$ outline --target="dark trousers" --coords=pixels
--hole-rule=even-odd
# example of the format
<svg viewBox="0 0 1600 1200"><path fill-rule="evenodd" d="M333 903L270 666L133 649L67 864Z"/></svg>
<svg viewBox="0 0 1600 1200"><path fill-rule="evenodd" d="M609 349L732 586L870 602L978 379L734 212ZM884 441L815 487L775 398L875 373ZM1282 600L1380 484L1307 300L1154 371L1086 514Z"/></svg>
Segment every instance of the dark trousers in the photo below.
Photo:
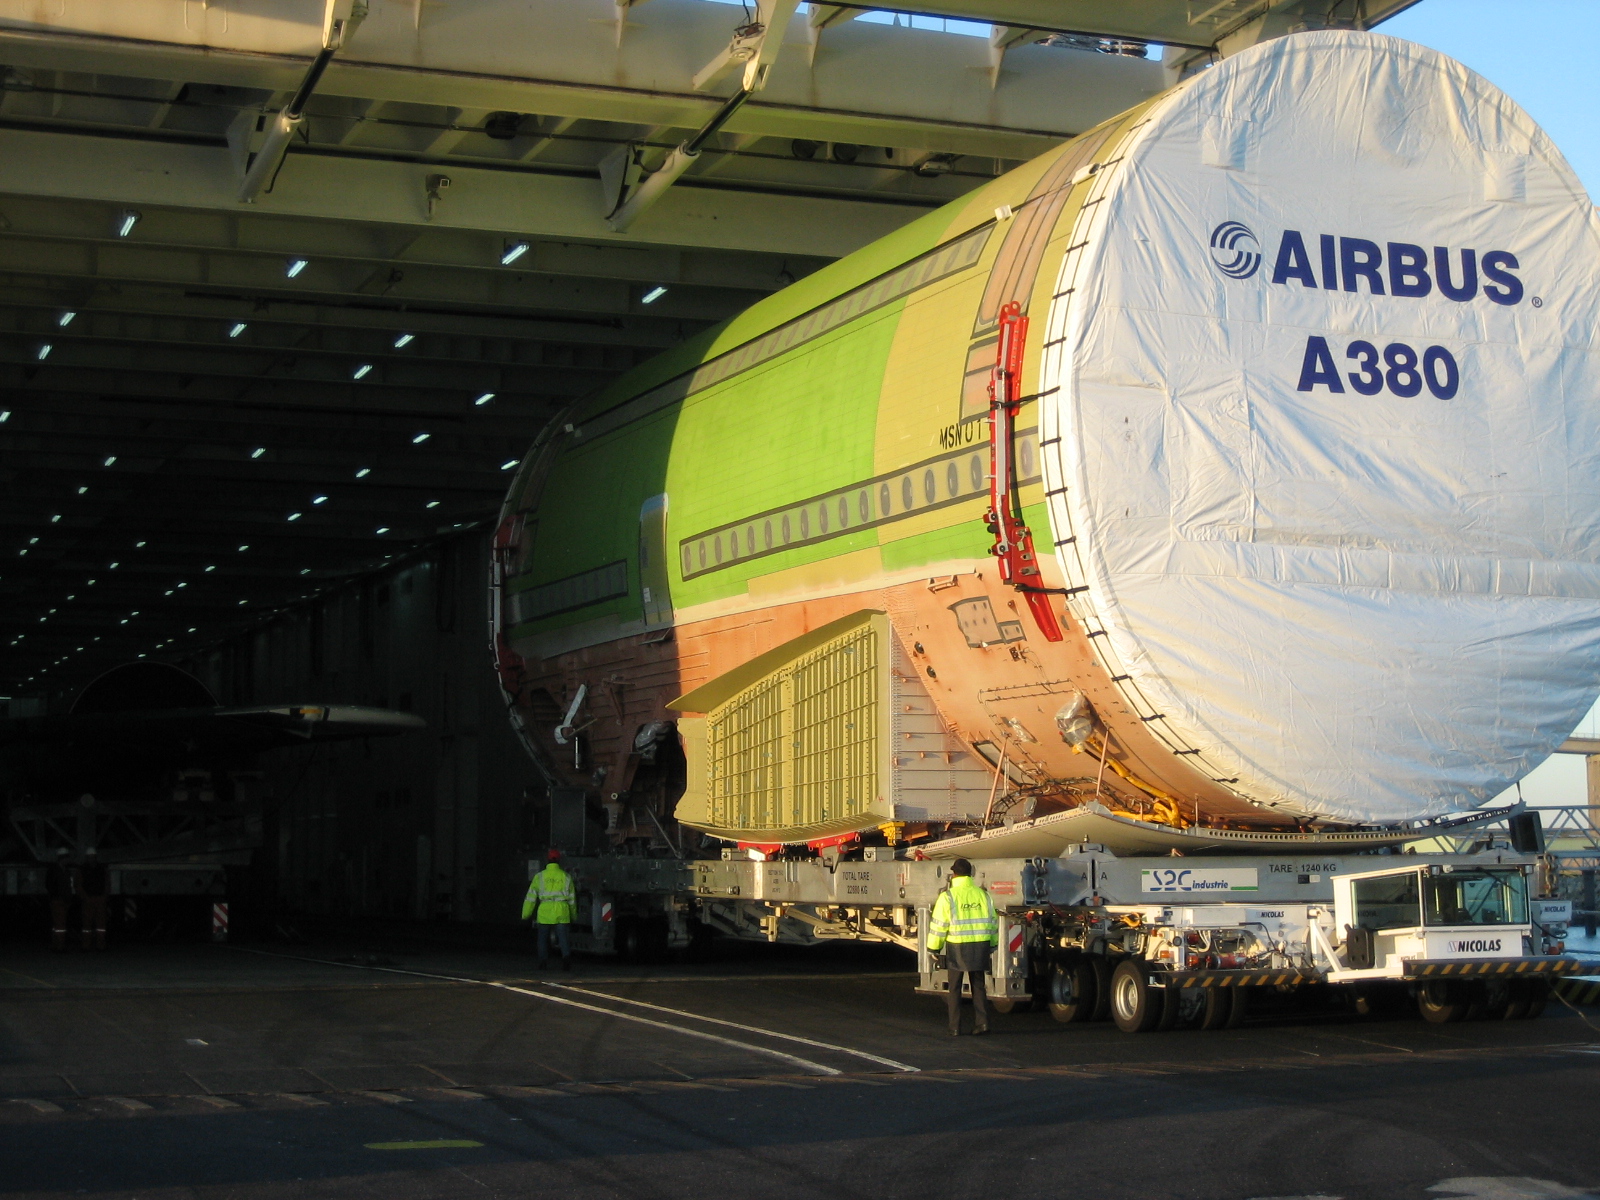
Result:
<svg viewBox="0 0 1600 1200"><path fill-rule="evenodd" d="M81 935L83 949L105 949L107 913L107 897L103 895L97 896L84 895L81 902Z"/></svg>
<svg viewBox="0 0 1600 1200"><path fill-rule="evenodd" d="M964 970L958 967L950 967L947 971L947 993L946 1000L950 1032L959 1032L962 982L964 975L969 980L974 1011L974 1031L988 1028L988 1012L986 998L986 981L987 969L973 970Z"/></svg>
<svg viewBox="0 0 1600 1200"><path fill-rule="evenodd" d="M68 927L70 900L52 897L50 901L52 936L52 947L57 950L65 950Z"/></svg>
<svg viewBox="0 0 1600 1200"><path fill-rule="evenodd" d="M537 961L541 966L545 964L549 956L550 943L553 936L563 961L570 959L570 924L565 923L555 924L545 924L541 923L536 925L536 941Z"/></svg>

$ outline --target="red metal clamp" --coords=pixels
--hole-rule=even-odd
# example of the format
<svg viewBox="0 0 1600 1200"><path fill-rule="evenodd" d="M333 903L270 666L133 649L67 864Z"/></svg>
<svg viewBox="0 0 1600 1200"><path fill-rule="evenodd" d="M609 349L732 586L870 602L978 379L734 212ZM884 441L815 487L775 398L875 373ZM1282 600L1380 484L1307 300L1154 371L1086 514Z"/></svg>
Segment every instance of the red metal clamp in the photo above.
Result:
<svg viewBox="0 0 1600 1200"><path fill-rule="evenodd" d="M1023 521L1014 485L1014 425L1020 405L1020 383L1028 319L1017 301L1006 304L1000 313L996 363L990 380L990 507L985 517L989 531L996 537L991 552L999 561L1002 581L1023 593L1037 626L1047 641L1058 642L1064 637L1049 597L1054 590L1043 587L1030 530Z"/></svg>

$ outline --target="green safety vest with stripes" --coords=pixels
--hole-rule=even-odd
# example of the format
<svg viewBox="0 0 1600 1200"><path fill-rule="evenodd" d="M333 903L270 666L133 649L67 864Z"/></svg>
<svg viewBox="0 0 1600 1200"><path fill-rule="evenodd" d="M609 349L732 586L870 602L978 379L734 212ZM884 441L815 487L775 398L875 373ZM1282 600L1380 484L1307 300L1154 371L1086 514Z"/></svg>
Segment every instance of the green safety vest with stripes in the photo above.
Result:
<svg viewBox="0 0 1600 1200"><path fill-rule="evenodd" d="M930 952L939 952L948 943L979 943L998 944L998 924L993 902L987 891L973 883L968 876L955 876L951 881L947 890L940 892L934 906L927 945Z"/></svg>

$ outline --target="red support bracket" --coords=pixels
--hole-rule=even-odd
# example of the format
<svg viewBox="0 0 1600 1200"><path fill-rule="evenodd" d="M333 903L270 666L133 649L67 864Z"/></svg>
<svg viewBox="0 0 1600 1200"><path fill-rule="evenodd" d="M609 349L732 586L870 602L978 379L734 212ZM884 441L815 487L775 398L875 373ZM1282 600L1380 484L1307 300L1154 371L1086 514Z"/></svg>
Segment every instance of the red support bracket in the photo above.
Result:
<svg viewBox="0 0 1600 1200"><path fill-rule="evenodd" d="M999 561L1002 581L1023 593L1035 622L1046 641L1059 642L1064 636L1050 600L1053 589L1044 588L1030 530L1023 521L1015 489L1014 433L1016 416L1020 408L1021 375L1028 320L1015 300L1001 309L996 363L990 380L990 507L984 518L996 541L990 551Z"/></svg>

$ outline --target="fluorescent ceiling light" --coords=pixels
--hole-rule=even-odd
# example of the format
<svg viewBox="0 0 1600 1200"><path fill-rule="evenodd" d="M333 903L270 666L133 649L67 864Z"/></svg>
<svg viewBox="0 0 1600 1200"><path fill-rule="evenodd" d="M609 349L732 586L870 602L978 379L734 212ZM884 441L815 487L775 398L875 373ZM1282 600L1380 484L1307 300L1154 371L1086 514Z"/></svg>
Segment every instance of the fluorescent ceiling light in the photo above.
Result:
<svg viewBox="0 0 1600 1200"><path fill-rule="evenodd" d="M205 573L215 572L216 568L215 565L209 565L203 569Z"/></svg>
<svg viewBox="0 0 1600 1200"><path fill-rule="evenodd" d="M501 470L508 470L518 465L520 459L513 459L507 461L501 465Z"/></svg>
<svg viewBox="0 0 1600 1200"><path fill-rule="evenodd" d="M47 342L39 345L36 351L36 358L41 361L47 358L51 352L53 348L52 344Z"/></svg>
<svg viewBox="0 0 1600 1200"><path fill-rule="evenodd" d="M360 364L353 372L353 378L359 380L363 378L371 372L373 368L372 364Z"/></svg>
<svg viewBox="0 0 1600 1200"><path fill-rule="evenodd" d="M229 329L228 336L231 338L236 338L246 331L248 327L247 323L243 322L237 322Z"/></svg>
<svg viewBox="0 0 1600 1200"><path fill-rule="evenodd" d="M324 494L314 497L312 503L315 505L319 505L324 503L330 498Z"/></svg>
<svg viewBox="0 0 1600 1200"><path fill-rule="evenodd" d="M307 575L311 572L309 568L303 568L300 572L301 576Z"/></svg>
<svg viewBox="0 0 1600 1200"><path fill-rule="evenodd" d="M410 333L401 333L396 339L393 344L396 349L403 348L414 340L414 335Z"/></svg>
<svg viewBox="0 0 1600 1200"><path fill-rule="evenodd" d="M382 535L389 532L390 528L386 526L376 528L376 535Z"/></svg>
<svg viewBox="0 0 1600 1200"><path fill-rule="evenodd" d="M64 311L58 318L58 326L63 328L71 324L77 315L76 311Z"/></svg>
<svg viewBox="0 0 1600 1200"><path fill-rule="evenodd" d="M77 490L77 495L84 495L89 490L87 486L80 486Z"/></svg>
<svg viewBox="0 0 1600 1200"><path fill-rule="evenodd" d="M650 304L665 295L668 290L663 286L656 286L644 294L641 298L641 304Z"/></svg>
<svg viewBox="0 0 1600 1200"><path fill-rule="evenodd" d="M249 548L248 544L242 544L237 547L238 552L246 552Z"/></svg>
<svg viewBox="0 0 1600 1200"><path fill-rule="evenodd" d="M496 393L492 392L486 392L478 396L474 403L478 406L484 405L495 399Z"/></svg>
<svg viewBox="0 0 1600 1200"><path fill-rule="evenodd" d="M250 457L253 459L260 459L266 452L266 447L256 447L251 453Z"/></svg>
<svg viewBox="0 0 1600 1200"><path fill-rule="evenodd" d="M108 467L112 466L116 461L116 455L106 456L102 466Z"/></svg>
<svg viewBox="0 0 1600 1200"><path fill-rule="evenodd" d="M413 437L412 442L414 445L423 443L429 439L431 435L426 432L422 432Z"/></svg>
<svg viewBox="0 0 1600 1200"><path fill-rule="evenodd" d="M371 473L371 469L366 467L362 467L355 472L355 477L359 479L365 477Z"/></svg>
<svg viewBox="0 0 1600 1200"><path fill-rule="evenodd" d="M436 500L431 500L426 504L425 508L432 509L437 507L440 505L440 501Z"/></svg>
<svg viewBox="0 0 1600 1200"><path fill-rule="evenodd" d="M301 518L302 514L301 512L294 512L287 517L288 522L292 522Z"/></svg>
<svg viewBox="0 0 1600 1200"><path fill-rule="evenodd" d="M124 210L119 214L116 227L116 236L123 238L128 237L141 218L141 214L135 210Z"/></svg>
<svg viewBox="0 0 1600 1200"><path fill-rule="evenodd" d="M501 265L510 265L522 257L529 249L529 244L525 241L517 241L513 242L507 241L500 260Z"/></svg>
<svg viewBox="0 0 1600 1200"><path fill-rule="evenodd" d="M304 258L291 258L287 260L285 270L286 276L291 279L296 278L309 264L309 260Z"/></svg>
<svg viewBox="0 0 1600 1200"><path fill-rule="evenodd" d="M51 523L59 523L62 518L61 514L53 514L51 517Z"/></svg>

